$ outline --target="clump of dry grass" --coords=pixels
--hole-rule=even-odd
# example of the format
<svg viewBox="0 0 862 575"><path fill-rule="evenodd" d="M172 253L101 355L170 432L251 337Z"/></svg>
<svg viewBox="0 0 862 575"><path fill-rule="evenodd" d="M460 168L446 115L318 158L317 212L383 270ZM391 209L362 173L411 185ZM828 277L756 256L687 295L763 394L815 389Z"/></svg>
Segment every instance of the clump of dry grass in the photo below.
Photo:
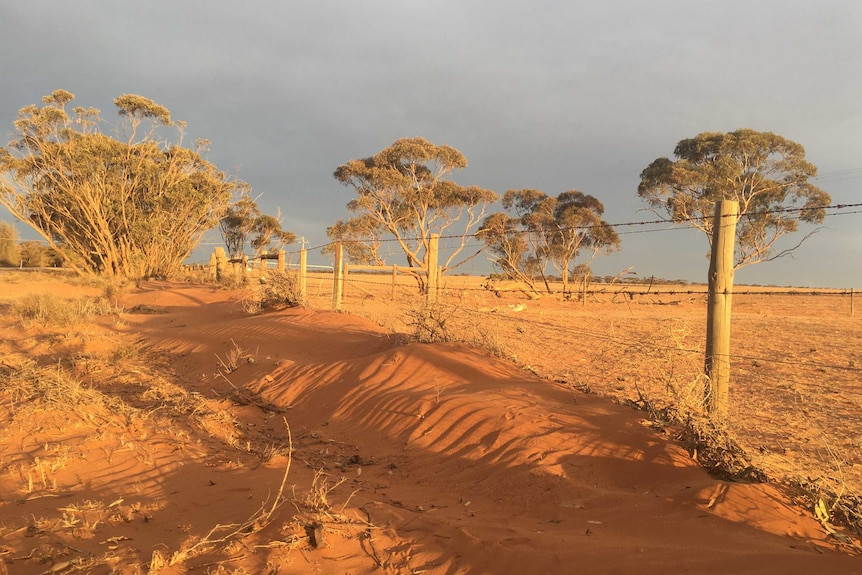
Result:
<svg viewBox="0 0 862 575"><path fill-rule="evenodd" d="M242 364L247 363L253 364L255 361L254 357L241 347L231 338L232 345L223 358L216 354L216 356L219 366L220 372L223 376L232 373L238 369Z"/></svg>
<svg viewBox="0 0 862 575"><path fill-rule="evenodd" d="M447 300L440 300L430 303L424 300L408 308L406 312L406 322L409 340L421 343L447 343L460 342L476 347L493 356L504 357L508 355L498 337L496 326L489 324L489 316L468 308L460 298Z"/></svg>
<svg viewBox="0 0 862 575"><path fill-rule="evenodd" d="M411 331L410 335L412 340L421 343L443 343L457 341L458 337L450 327L450 320L456 312L455 308L434 303L424 302L407 310L407 324Z"/></svg>
<svg viewBox="0 0 862 575"><path fill-rule="evenodd" d="M123 313L122 307L106 298L81 297L68 299L45 293L33 293L17 299L11 303L12 312L24 326L34 322L46 326L57 326L62 327L73 325L93 316Z"/></svg>
<svg viewBox="0 0 862 575"><path fill-rule="evenodd" d="M122 400L105 394L95 387L85 384L73 375L60 363L50 366L39 366L33 361L25 361L20 365L7 371L3 391L12 409L13 414L24 414L41 409L63 410L78 413L82 416L102 412L120 413L127 411L127 407ZM99 409L77 409L85 406Z"/></svg>
<svg viewBox="0 0 862 575"><path fill-rule="evenodd" d="M304 305L296 272L289 272L267 271L265 275L249 288L242 301L244 312L256 314L266 310L287 307L294 307Z"/></svg>

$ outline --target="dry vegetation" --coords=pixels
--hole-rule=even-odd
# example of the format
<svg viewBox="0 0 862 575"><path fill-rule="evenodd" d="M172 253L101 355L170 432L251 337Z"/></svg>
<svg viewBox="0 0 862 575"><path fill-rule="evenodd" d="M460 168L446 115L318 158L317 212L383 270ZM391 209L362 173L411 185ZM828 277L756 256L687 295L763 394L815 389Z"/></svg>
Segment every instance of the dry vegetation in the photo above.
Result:
<svg viewBox="0 0 862 575"><path fill-rule="evenodd" d="M12 565L10 573L180 573L192 565L209 573L247 573L230 559L256 557L257 572L274 573L332 537L354 541L378 568L386 564L375 544L379 531L366 507L348 509L353 493L336 468L351 457L350 446L329 443L311 428L292 436L285 414L231 382L233 373L258 360L255 351L231 339L211 362L218 377L203 386L177 382L169 364L122 328L130 313L163 313L157 306L124 309L119 301L133 286L80 284L77 298L63 298L69 278L4 272L0 308L6 327L0 345L0 504L14 503L18 512L0 519L0 565ZM734 332L735 359L730 420L717 429L700 418L704 296L697 294L624 295L617 287L579 302L546 297L531 301L516 293L498 297L481 288L479 278L448 278L438 302L425 305L405 278L393 303L388 278L354 275L345 290L344 311L364 315L393 331L421 341L467 341L515 361L531 372L578 390L601 394L650 412L653 422L711 466L750 479L767 478L794 486L827 529L841 520L860 529L862 405L858 391L858 367L862 358L862 328L841 296L739 296L735 301ZM246 314L299 302L295 281L275 275L267 284L251 283L241 299ZM193 525L167 494L221 488L213 512ZM190 467L215 470L255 469L254 492L248 487L250 476L215 475L210 486L186 486L177 470ZM328 310L331 301L330 278L322 274L308 280L308 306ZM243 518L218 519L217 502L240 491L247 496ZM151 530L156 514L170 516L171 529ZM123 485L110 479L115 469L122 469Z"/></svg>
<svg viewBox="0 0 862 575"><path fill-rule="evenodd" d="M850 315L850 297L835 290L820 290L819 295L788 294L788 289L737 286L732 327L732 372L730 417L726 422L708 422L700 410L704 396L703 355L706 309L705 286L667 285L662 286L593 284L584 303L578 293L567 299L548 295L536 301L517 291L501 292L498 297L482 287L482 277L448 277L436 303L425 305L408 278L401 278L395 303L391 299L391 278L354 274L344 291L343 311L364 315L397 333L410 333L422 341L466 341L513 360L538 376L648 411L658 426L666 426L706 467L741 480L771 480L795 487L810 509L828 508L830 520L850 524L862 536L862 398L859 394L859 376L862 363L862 314ZM329 307L327 277L322 275L308 281L315 296L312 306Z"/></svg>
<svg viewBox="0 0 862 575"><path fill-rule="evenodd" d="M226 558L247 553L249 548L266 550L273 558L269 572L276 573L291 550L321 544L324 531L351 526L358 537L372 527L364 518L333 509L333 492L342 484L318 467L308 466L295 482L288 483L294 453L302 453L316 438L303 437L295 446L287 420L270 411L261 412L272 425L260 430L242 411L257 400L231 384L228 376L254 357L234 343L213 362L225 385L219 390L194 390L178 385L168 362L149 351L143 342L120 332L127 313L164 313L154 306L137 306L125 312L116 297L128 289L58 274L3 272L0 310L6 327L0 342L0 504L18 508L0 518L0 573L41 573L182 573L193 558L211 573L248 573L222 564ZM184 489L174 472L186 467L219 469L258 468L259 499L251 499L247 518L224 523L215 519L194 529L182 515L170 519L171 494ZM147 535L157 513L180 525L179 540L165 539L164 526ZM272 287L262 291L264 306L279 298ZM65 298L73 283L79 296ZM177 482L172 490L163 482ZM230 490L247 490L234 484Z"/></svg>

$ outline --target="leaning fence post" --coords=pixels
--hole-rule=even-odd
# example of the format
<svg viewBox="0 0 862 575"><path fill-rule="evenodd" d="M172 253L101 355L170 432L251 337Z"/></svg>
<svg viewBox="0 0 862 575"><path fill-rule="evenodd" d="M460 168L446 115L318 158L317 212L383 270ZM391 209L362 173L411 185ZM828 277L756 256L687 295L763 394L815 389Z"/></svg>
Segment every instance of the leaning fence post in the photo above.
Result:
<svg viewBox="0 0 862 575"><path fill-rule="evenodd" d="M728 409L728 395L730 372L730 340L731 306L734 272L735 235L738 217L738 201L723 200L716 203L713 224L713 237L708 282L708 300L705 363L705 373L708 379L708 384L705 408L711 417L722 419L726 417Z"/></svg>
<svg viewBox="0 0 862 575"><path fill-rule="evenodd" d="M396 301L397 281L397 264L393 264L392 269L392 288L391 297L392 301Z"/></svg>
<svg viewBox="0 0 862 575"><path fill-rule="evenodd" d="M333 283L332 306L333 311L341 311L342 270L343 254L343 246L341 241L338 241L335 245L334 263L333 270Z"/></svg>

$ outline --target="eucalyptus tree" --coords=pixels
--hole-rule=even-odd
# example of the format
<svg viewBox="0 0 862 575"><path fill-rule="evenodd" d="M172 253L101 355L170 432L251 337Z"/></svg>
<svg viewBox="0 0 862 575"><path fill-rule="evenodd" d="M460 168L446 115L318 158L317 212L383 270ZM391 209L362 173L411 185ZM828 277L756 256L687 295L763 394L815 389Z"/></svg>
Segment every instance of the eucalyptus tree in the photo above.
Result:
<svg viewBox="0 0 862 575"><path fill-rule="evenodd" d="M250 236L253 232L255 222L261 214L256 202L249 195L247 189L243 189L238 199L228 207L224 215L219 222L219 230L230 258L239 258L244 252Z"/></svg>
<svg viewBox="0 0 862 575"><path fill-rule="evenodd" d="M244 253L247 243L253 248L255 256L268 252L276 252L284 246L295 242L296 236L291 232L282 229L281 223L277 217L261 213L256 201L250 197L250 188L247 184L243 183L239 194L240 198L227 208L226 212L219 222L219 229L228 252L230 258L239 258Z"/></svg>
<svg viewBox="0 0 862 575"><path fill-rule="evenodd" d="M338 219L332 226L327 229L327 235L333 240L342 242L345 257L348 262L362 265L381 266L385 265L385 258L380 251L382 247L382 227L380 222L367 213L345 220ZM324 254L333 253L335 243L330 243L321 250Z"/></svg>
<svg viewBox="0 0 862 575"><path fill-rule="evenodd" d="M0 203L17 218L31 227L78 272L131 277L170 277L199 243L204 232L216 226L231 200L234 183L203 157L209 143L198 139L192 149L183 146L185 123L172 120L168 109L142 96L127 94L113 100L120 116L113 137L103 133L99 109L75 107L70 115L66 108L75 96L60 89L43 98L43 106L30 105L21 109L14 124L18 136L5 148L0 148Z"/></svg>
<svg viewBox="0 0 862 575"><path fill-rule="evenodd" d="M666 214L673 220L705 232L711 248L714 206L718 200L736 200L739 204L740 216L737 226L734 268L774 259L788 254L800 246L813 232L809 233L793 246L779 250L775 245L782 236L797 231L800 222L816 224L822 222L831 199L828 193L809 182L817 173L816 167L805 159L805 150L801 145L772 133L742 129L729 133L706 132L679 142L674 151L675 161L664 157L656 159L641 173L638 194L657 214Z"/></svg>
<svg viewBox="0 0 862 575"><path fill-rule="evenodd" d="M457 260L465 248L473 229L482 221L488 205L499 199L493 191L475 186L461 186L450 179L453 171L465 168L468 160L456 149L446 145L435 145L422 138L400 139L371 157L351 161L338 167L334 173L335 179L356 192L356 197L347 204L348 211L365 220L354 224L349 220L331 228L330 233L338 233L347 225L377 225L374 230L390 236L406 257L408 267L415 269L420 289L424 291L429 263L429 247L432 234L444 235L455 240L441 256L441 268L444 273L464 263L465 259ZM379 235L370 237L372 242L381 239Z"/></svg>
<svg viewBox="0 0 862 575"><path fill-rule="evenodd" d="M525 282L535 290L537 281L541 279L547 291L551 291L547 273L549 266L558 272L562 280L564 293L568 293L571 276L586 273L597 256L619 250L620 240L613 227L601 218L604 212L603 204L594 197L575 190L566 191L552 198L537 189L508 190L502 199L504 208L515 213L516 217L503 213L491 214L482 224L479 235L494 256L494 262L508 276Z"/></svg>
<svg viewBox="0 0 862 575"><path fill-rule="evenodd" d="M13 225L5 221L0 221L0 266L17 266L20 262L20 247L17 241L17 233Z"/></svg>
<svg viewBox="0 0 862 575"><path fill-rule="evenodd" d="M252 228L255 237L251 240L251 244L255 249L255 255L259 255L265 253L275 253L286 245L295 242L296 236L291 232L282 229L281 223L277 217L265 214L262 214L255 219Z"/></svg>

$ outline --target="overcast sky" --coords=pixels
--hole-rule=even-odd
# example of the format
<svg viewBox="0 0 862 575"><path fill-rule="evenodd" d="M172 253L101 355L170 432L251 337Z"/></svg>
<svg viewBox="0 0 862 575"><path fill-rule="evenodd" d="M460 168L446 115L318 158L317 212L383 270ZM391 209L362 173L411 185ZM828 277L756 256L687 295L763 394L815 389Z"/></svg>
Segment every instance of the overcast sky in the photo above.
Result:
<svg viewBox="0 0 862 575"><path fill-rule="evenodd" d="M821 174L816 183L832 195L834 203L862 203L862 3L857 0L710 0L482 1L456 0L415 1L161 0L131 3L122 1L0 0L0 129L8 141L18 109L61 87L76 95L75 105L98 107L112 123L115 118L114 98L125 93L141 94L169 108L174 118L189 122L188 136L211 140L210 161L251 184L264 212L282 211L283 225L315 246L326 243L326 227L346 214L351 192L331 177L337 165L371 155L400 138L416 136L458 148L468 159L469 167L455 175L456 182L490 188L501 194L510 189L535 188L554 196L572 188L597 197L606 206L605 219L612 223L656 219L636 196L640 172L655 158L671 155L677 142L706 131L728 132L742 127L774 132L802 144ZM737 282L806 286L862 287L862 213L833 217L791 258L752 266L737 273ZM593 271L606 276L633 265L639 275L705 281L707 241L695 231L622 234L622 251L597 261ZM472 269L484 274L488 264L475 263ZM37 237L18 224L22 237ZM309 259L324 262L317 251Z"/></svg>

